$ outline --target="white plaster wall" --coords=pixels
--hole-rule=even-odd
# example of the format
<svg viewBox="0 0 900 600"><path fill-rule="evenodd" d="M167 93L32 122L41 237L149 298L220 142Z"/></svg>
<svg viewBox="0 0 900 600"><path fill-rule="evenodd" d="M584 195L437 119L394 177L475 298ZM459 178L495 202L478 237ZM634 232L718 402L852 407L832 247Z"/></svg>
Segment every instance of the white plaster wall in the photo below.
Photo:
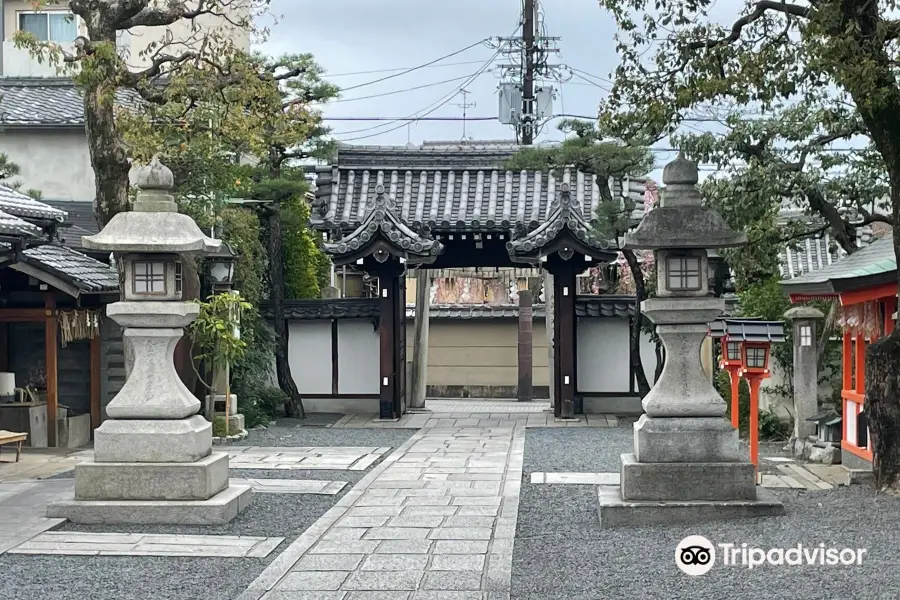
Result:
<svg viewBox="0 0 900 600"><path fill-rule="evenodd" d="M292 375L301 395L305 394L331 394L332 369L331 362L331 325L329 321L294 321L289 323L288 357Z"/></svg>
<svg viewBox="0 0 900 600"><path fill-rule="evenodd" d="M380 375L379 360L379 335L370 320L339 320L338 325L338 354L339 358L338 389L339 394L379 394L379 379ZM331 382L330 353L328 359L328 381ZM330 337L330 323L327 323L329 330ZM330 341L327 347L331 346Z"/></svg>
<svg viewBox="0 0 900 600"><path fill-rule="evenodd" d="M22 172L12 180L22 182L22 190L39 189L47 200L70 200L92 202L95 195L95 182L85 132L80 128L69 129L40 130L32 129L27 130L9 129L0 131L0 152L7 153L12 161L19 165Z"/></svg>
<svg viewBox="0 0 900 600"><path fill-rule="evenodd" d="M596 392L619 393L628 393L630 376L628 348L629 340L628 321L624 319L613 319L579 319L577 332L578 356L578 391L585 393ZM648 378L652 381L656 366L655 346L648 336L644 334L641 344L641 353L643 365Z"/></svg>

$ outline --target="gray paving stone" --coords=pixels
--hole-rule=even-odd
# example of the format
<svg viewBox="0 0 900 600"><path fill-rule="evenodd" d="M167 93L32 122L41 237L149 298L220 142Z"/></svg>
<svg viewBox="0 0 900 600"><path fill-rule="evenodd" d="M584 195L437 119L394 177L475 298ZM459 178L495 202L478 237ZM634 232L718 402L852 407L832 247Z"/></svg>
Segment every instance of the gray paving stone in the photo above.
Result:
<svg viewBox="0 0 900 600"><path fill-rule="evenodd" d="M500 511L500 506L459 506L456 515L461 516L497 516Z"/></svg>
<svg viewBox="0 0 900 600"><path fill-rule="evenodd" d="M346 516L341 518L335 523L335 527L342 528L361 528L380 527L385 525L391 517L385 516L375 516L353 517Z"/></svg>
<svg viewBox="0 0 900 600"><path fill-rule="evenodd" d="M339 590L342 584L346 580L349 573L336 571L318 571L316 572L291 572L279 583L278 590L289 591L326 591Z"/></svg>
<svg viewBox="0 0 900 600"><path fill-rule="evenodd" d="M465 516L451 516L446 518L443 524L444 527L493 527L495 519L490 516Z"/></svg>
<svg viewBox="0 0 900 600"><path fill-rule="evenodd" d="M502 498L498 497L462 497L456 496L451 499L450 505L469 506L500 506Z"/></svg>
<svg viewBox="0 0 900 600"><path fill-rule="evenodd" d="M346 600L347 592L305 591L283 591L279 590L269 592L262 596L261 600Z"/></svg>
<svg viewBox="0 0 900 600"><path fill-rule="evenodd" d="M380 542L376 540L345 540L343 541L320 541L310 550L310 554L343 554L347 553L356 554L372 554L378 546Z"/></svg>
<svg viewBox="0 0 900 600"><path fill-rule="evenodd" d="M428 554L375 554L367 557L361 568L364 571L399 571L414 570L423 571L428 561Z"/></svg>
<svg viewBox="0 0 900 600"><path fill-rule="evenodd" d="M346 517L389 516L387 517L400 516L403 507L398 506L356 506L347 511Z"/></svg>
<svg viewBox="0 0 900 600"><path fill-rule="evenodd" d="M411 597L411 592L389 591L358 591L354 592L351 592L347 598L347 600L409 600Z"/></svg>
<svg viewBox="0 0 900 600"><path fill-rule="evenodd" d="M384 540L415 539L425 540L432 529L427 528L385 527L377 527L369 530L364 534L364 539L371 540L380 539Z"/></svg>
<svg viewBox="0 0 900 600"><path fill-rule="evenodd" d="M414 516L451 516L456 514L459 509L464 507L448 506L409 506L402 508L401 516L407 517Z"/></svg>
<svg viewBox="0 0 900 600"><path fill-rule="evenodd" d="M360 564L365 555L361 554L308 554L299 560L292 571L351 571L356 569Z"/></svg>
<svg viewBox="0 0 900 600"><path fill-rule="evenodd" d="M353 540L360 540L367 531L370 531L366 528L332 528L322 536L322 540L330 541Z"/></svg>
<svg viewBox="0 0 900 600"><path fill-rule="evenodd" d="M447 506L451 504L451 497L444 495L438 496L412 496L403 498L403 506Z"/></svg>
<svg viewBox="0 0 900 600"><path fill-rule="evenodd" d="M419 591L413 596L413 600L483 600L483 593L479 591Z"/></svg>
<svg viewBox="0 0 900 600"><path fill-rule="evenodd" d="M430 550L434 542L430 540L383 540L374 552L380 554L427 554Z"/></svg>
<svg viewBox="0 0 900 600"><path fill-rule="evenodd" d="M397 591L415 591L418 587L424 571L356 571L344 583L343 590Z"/></svg>
<svg viewBox="0 0 900 600"><path fill-rule="evenodd" d="M486 554L488 551L489 541L485 540L438 540L435 545L434 554Z"/></svg>
<svg viewBox="0 0 900 600"><path fill-rule="evenodd" d="M485 554L442 554L434 556L429 570L438 571L482 571L485 563Z"/></svg>
<svg viewBox="0 0 900 600"><path fill-rule="evenodd" d="M491 528L467 527L449 527L447 528L438 528L433 530L429 536L429 539L440 540L487 540L491 538L492 531Z"/></svg>
<svg viewBox="0 0 900 600"><path fill-rule="evenodd" d="M412 516L403 516L392 518L386 525L389 527L427 527L431 528L441 526L445 517L438 515L429 516L425 515L416 515Z"/></svg>
<svg viewBox="0 0 900 600"><path fill-rule="evenodd" d="M481 591L481 573L468 571L433 571L427 573L422 589L427 590L454 591L452 590L465 591Z"/></svg>

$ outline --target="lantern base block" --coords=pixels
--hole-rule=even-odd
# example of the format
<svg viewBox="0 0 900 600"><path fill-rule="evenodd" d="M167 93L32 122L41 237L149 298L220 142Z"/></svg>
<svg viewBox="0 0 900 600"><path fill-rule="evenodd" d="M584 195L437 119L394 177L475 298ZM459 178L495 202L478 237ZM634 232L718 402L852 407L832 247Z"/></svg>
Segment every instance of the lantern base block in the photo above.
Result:
<svg viewBox="0 0 900 600"><path fill-rule="evenodd" d="M715 462L652 463L638 462L634 454L623 454L621 469L621 497L627 501L655 501L659 502L678 501L742 501L753 500L757 498L756 469L751 462Z"/></svg>
<svg viewBox="0 0 900 600"><path fill-rule="evenodd" d="M212 424L199 415L195 415L186 419L170 420L125 420L111 419L106 421L95 431L94 460L99 463L189 463L200 460L209 455L212 448Z"/></svg>
<svg viewBox="0 0 900 600"><path fill-rule="evenodd" d="M73 500L69 500L48 505L47 516L51 518L64 518L77 524L140 525L156 524L169 525L217 525L229 523L252 502L252 490L250 486L231 485L207 500Z"/></svg>
<svg viewBox="0 0 900 600"><path fill-rule="evenodd" d="M717 521L767 517L776 517L785 515L785 508L772 492L764 488L759 488L755 500L707 501L629 501L623 500L620 486L599 486L598 499L598 514L600 527L604 529L626 527L635 527L677 524L696 524Z"/></svg>
<svg viewBox="0 0 900 600"><path fill-rule="evenodd" d="M746 458L742 453L737 432L728 421L720 417L695 417L675 418L651 417L645 414L634 424L634 454L638 462L645 463L730 463L739 462Z"/></svg>

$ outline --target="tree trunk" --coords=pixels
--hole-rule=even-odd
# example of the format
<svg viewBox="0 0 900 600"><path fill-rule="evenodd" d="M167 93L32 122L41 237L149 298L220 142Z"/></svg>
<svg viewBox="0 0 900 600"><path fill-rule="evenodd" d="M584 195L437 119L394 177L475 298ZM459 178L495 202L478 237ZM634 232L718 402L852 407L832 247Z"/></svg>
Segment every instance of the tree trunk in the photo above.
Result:
<svg viewBox="0 0 900 600"><path fill-rule="evenodd" d="M641 303L646 297L646 288L641 268L636 256L632 250L624 249L622 253L628 265L635 282L635 313L630 325L629 350L632 368L632 375L636 378L639 394L643 397L650 392L651 387L645 373L641 355L641 339L643 320L641 309Z"/></svg>
<svg viewBox="0 0 900 600"><path fill-rule="evenodd" d="M267 224L266 228L270 291L270 301L273 313L273 321L275 336L275 349L276 373L279 386L289 399L285 404L285 412L287 417L298 417L302 419L306 417L301 396L292 375L288 355L288 329L284 311L285 289L282 233L280 207L280 203L276 203L267 210Z"/></svg>
<svg viewBox="0 0 900 600"><path fill-rule="evenodd" d="M655 353L657 362L654 376L654 380L658 381L664 367L666 358L664 346L661 339L657 336L655 339Z"/></svg>
<svg viewBox="0 0 900 600"><path fill-rule="evenodd" d="M115 121L115 101L118 77L116 61L95 57L90 68L100 71L91 75L91 82L85 90L83 103L84 107L85 128L95 181L94 215L101 229L116 214L129 209L129 178L130 164L126 150L120 138ZM96 23L92 24L87 19L89 39L95 44L102 41L115 47L116 35L114 24ZM97 15L102 22L104 15Z"/></svg>
<svg viewBox="0 0 900 600"><path fill-rule="evenodd" d="M900 477L900 430L897 426L900 422L900 374L897 368L897 358L900 354L900 330L896 330L889 336L881 339L870 345L866 355L865 378L866 386L865 409L870 429L873 454L873 468L876 486L880 489L896 486Z"/></svg>

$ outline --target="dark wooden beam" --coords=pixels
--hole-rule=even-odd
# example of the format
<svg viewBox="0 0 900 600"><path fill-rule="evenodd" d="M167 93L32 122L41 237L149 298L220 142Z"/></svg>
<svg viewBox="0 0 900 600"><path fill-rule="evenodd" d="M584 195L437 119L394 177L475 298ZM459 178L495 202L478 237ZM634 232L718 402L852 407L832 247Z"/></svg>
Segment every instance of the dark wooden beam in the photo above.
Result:
<svg viewBox="0 0 900 600"><path fill-rule="evenodd" d="M91 434L93 439L93 430L100 426L101 420L101 387L102 382L101 369L101 357L102 341L99 334L90 340L90 403L91 425L92 430Z"/></svg>
<svg viewBox="0 0 900 600"><path fill-rule="evenodd" d="M58 326L56 316L56 302L53 293L47 293L45 297L45 361L47 396L47 413L48 447L57 447L58 384Z"/></svg>
<svg viewBox="0 0 900 600"><path fill-rule="evenodd" d="M379 295L380 307L379 336L380 342L379 351L380 357L379 402L379 418L384 419L390 419L394 418L396 379L395 363L396 353L396 315L395 304L398 291L397 276L384 269L379 275Z"/></svg>
<svg viewBox="0 0 900 600"><path fill-rule="evenodd" d="M332 372L332 394L336 396L339 392L339 363L338 340L339 329L337 319L332 319L331 324L331 350Z"/></svg>

